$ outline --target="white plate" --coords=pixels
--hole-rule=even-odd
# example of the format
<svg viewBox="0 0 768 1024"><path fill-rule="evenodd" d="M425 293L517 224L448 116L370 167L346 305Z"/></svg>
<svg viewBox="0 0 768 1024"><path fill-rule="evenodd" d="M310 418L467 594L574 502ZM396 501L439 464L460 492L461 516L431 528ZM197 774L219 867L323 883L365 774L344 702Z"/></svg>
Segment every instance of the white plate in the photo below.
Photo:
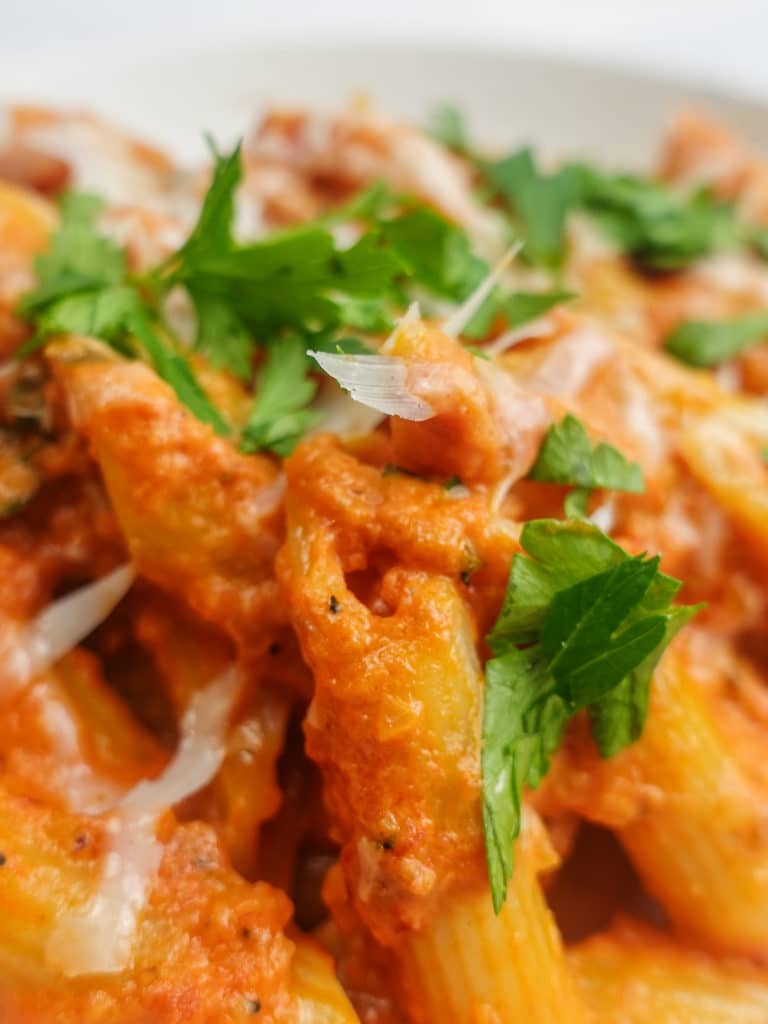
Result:
<svg viewBox="0 0 768 1024"><path fill-rule="evenodd" d="M158 52L69 52L58 55L41 54L3 60L0 66L0 100L30 100L61 105L78 105L102 111L144 136L166 145L182 157L199 156L203 131L212 131L225 141L243 132L256 111L276 100L332 108L364 91L381 107L396 114L418 119L439 102L455 102L465 110L479 140L507 144L528 141L556 155L588 153L614 163L648 164L665 123L675 111L691 105L714 111L751 142L768 149L768 107L757 102L726 96L698 85L616 68L534 54L473 47L457 49L364 44L306 46L255 42L226 46Z"/></svg>

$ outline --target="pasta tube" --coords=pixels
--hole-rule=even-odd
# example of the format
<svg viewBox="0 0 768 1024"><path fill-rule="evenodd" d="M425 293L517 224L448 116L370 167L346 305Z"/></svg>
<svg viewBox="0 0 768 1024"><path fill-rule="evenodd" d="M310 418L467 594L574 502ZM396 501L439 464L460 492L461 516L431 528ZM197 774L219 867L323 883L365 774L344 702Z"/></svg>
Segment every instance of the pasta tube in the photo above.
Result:
<svg viewBox="0 0 768 1024"><path fill-rule="evenodd" d="M569 959L584 995L603 1024L762 1024L768 1017L768 974L750 964L714 959L694 951L647 927L628 920L620 920L606 933L591 938L569 952Z"/></svg>
<svg viewBox="0 0 768 1024"><path fill-rule="evenodd" d="M516 852L516 862L505 905L498 917L494 914L487 890L453 893L428 929L407 938L401 960L408 1003L414 1020L426 1023L444 1019L481 1023L522 1020L538 1024L559 1020L566 1024L588 1020L570 973L563 969L563 949L555 921L545 901L537 876L541 869L552 866L553 858L536 817L530 813Z"/></svg>
<svg viewBox="0 0 768 1024"><path fill-rule="evenodd" d="M613 827L650 892L657 898L677 928L715 950L762 957L768 947L768 840L765 826L768 804L764 789L740 763L738 754L719 725L713 707L693 676L685 647L679 642L668 651L654 677L649 716L641 739L613 758L602 762L585 737L571 736L550 780L559 800L590 819Z"/></svg>
<svg viewBox="0 0 768 1024"><path fill-rule="evenodd" d="M142 363L122 361L91 350L87 359L75 338L53 349L54 366L69 400L76 427L87 437L104 477L107 490L138 571L186 601L204 617L220 625L240 643L251 648L267 648L267 629L282 617L270 569L279 540L279 510L282 486L276 469L268 459L240 454L182 407L168 386Z"/></svg>
<svg viewBox="0 0 768 1024"><path fill-rule="evenodd" d="M341 865L351 906L378 943L394 951L413 1021L431 1021L458 1008L456 1019L556 1021L568 1006L567 1020L583 1020L583 1008L572 990L557 932L544 905L533 868L521 867L510 891L509 904L497 920L493 915L485 865L480 808L480 710L483 686L472 621L455 585L446 577L394 566L368 594L369 606L349 588L337 546L351 543L348 535L338 539L322 511L294 498L288 478L288 541L278 560L278 571L289 596L291 616L317 684L305 724L308 752L322 769L333 834L341 842ZM484 966L483 955L494 946L494 959Z"/></svg>

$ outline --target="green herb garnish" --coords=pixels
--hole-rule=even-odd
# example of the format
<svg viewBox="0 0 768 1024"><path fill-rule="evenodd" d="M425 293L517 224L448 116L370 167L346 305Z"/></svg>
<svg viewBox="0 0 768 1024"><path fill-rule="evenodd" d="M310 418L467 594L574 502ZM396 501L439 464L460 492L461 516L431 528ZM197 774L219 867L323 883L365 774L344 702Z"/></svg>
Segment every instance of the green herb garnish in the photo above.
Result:
<svg viewBox="0 0 768 1024"><path fill-rule="evenodd" d="M520 149L499 160L491 161L471 145L464 120L455 108L445 106L436 111L428 125L434 137L474 163L489 198L501 200L525 239L524 255L532 262L556 271L565 257L565 228L569 214L578 208L585 212L643 269L653 271L677 271L720 249L733 246L751 249L764 257L768 256L768 230L759 226L743 223L734 208L702 188L683 193L663 182L634 174L607 173L589 164L566 164L550 175L542 173L529 149Z"/></svg>
<svg viewBox="0 0 768 1024"><path fill-rule="evenodd" d="M431 112L426 127L427 132L436 140L448 148L460 153L471 153L471 148L466 125L461 111L456 106L445 104L438 107Z"/></svg>
<svg viewBox="0 0 768 1024"><path fill-rule="evenodd" d="M668 352L683 362L696 367L712 367L735 357L752 346L768 339L768 312L762 311L743 315L730 321L686 321L679 325L666 340L665 347Z"/></svg>
<svg viewBox="0 0 768 1024"><path fill-rule="evenodd" d="M561 422L550 427L528 476L533 480L572 486L576 489L566 498L566 514L573 519L585 514L588 499L592 489L601 488L641 494L644 488L642 469L639 464L630 462L612 445L602 442L593 445L581 421L571 414L567 414Z"/></svg>
<svg viewBox="0 0 768 1024"><path fill-rule="evenodd" d="M310 374L310 361L302 338L295 336L270 343L267 348L267 357L259 378L253 408L242 435L241 448L246 451L268 449L282 456L289 455L305 431L319 420L321 415L309 408L318 386Z"/></svg>
<svg viewBox="0 0 768 1024"><path fill-rule="evenodd" d="M125 251L100 233L96 222L102 205L96 197L72 194L63 198L61 223L47 251L37 260L39 286L22 298L18 311L35 327L35 335L19 353L23 357L56 332L73 332L101 338L126 356L147 359L197 416L223 434L232 432L195 377L190 364L163 320L164 301L172 289L183 289L193 303L197 323L194 346L217 369L228 371L248 386L253 383L258 350L266 345L267 354L241 444L248 452L262 447L285 455L316 417L308 408L316 390L297 353L300 347L346 352L369 352L364 335L386 335L415 294L421 299L461 303L489 273L489 265L475 254L465 232L432 210L394 193L378 182L324 219L241 245L233 235L236 192L242 177L240 146L223 155L214 150L214 172L195 225L185 243L163 263L139 275L129 272ZM562 294L509 296L493 291L466 331L467 338L483 338L499 314L518 325L566 297ZM338 246L329 228L338 223L355 223L363 232L348 249Z"/></svg>
<svg viewBox="0 0 768 1024"><path fill-rule="evenodd" d="M21 358L42 345L50 334L60 332L85 334L103 339L126 355L146 358L196 416L222 434L229 433L229 427L198 382L188 362L169 341L138 289L128 278L125 253L113 242L99 233L96 221L102 204L91 195L70 194L62 199L60 227L53 235L49 249L37 258L38 286L22 298L18 311L35 326L35 335L18 351Z"/></svg>
<svg viewBox="0 0 768 1024"><path fill-rule="evenodd" d="M583 708L589 711L593 734L603 757L611 756L639 737L646 717L651 674L671 638L696 613L696 607L676 607L672 603L681 583L659 572L659 559L630 555L593 525L584 521L533 520L523 528L520 543L525 553L514 556L502 610L487 640L495 656L487 663L483 734L483 814L492 898L496 913L502 908L513 863L513 844L520 831L523 788L537 786L546 773L569 720Z"/></svg>
<svg viewBox="0 0 768 1024"><path fill-rule="evenodd" d="M299 342L287 341L283 360L280 348L282 334L329 335L343 327L387 330L390 324L377 304L378 296L407 271L404 262L376 231L365 234L350 249L339 250L328 230L316 224L274 235L262 242L241 246L233 239L234 197L242 173L238 146L228 155L215 154L214 174L196 224L183 246L162 264L141 275L130 275L124 250L100 233L96 221L102 205L97 198L73 193L63 198L61 223L47 251L37 259L38 286L20 300L19 313L35 327L35 335L18 353L23 357L44 343L51 333L74 332L100 338L127 356L147 359L193 413L221 433L230 433L229 427L198 382L189 363L163 323L162 305L171 288L185 288L197 312L196 348L217 368L226 369L245 382L251 381L257 338L266 339L269 350L253 411L242 441L248 451L262 446L283 453L315 417L298 404L310 402L315 390L305 372L301 377L293 351ZM341 347L363 344L343 337L337 344Z"/></svg>
<svg viewBox="0 0 768 1024"><path fill-rule="evenodd" d="M563 262L566 218L578 198L579 177L571 167L564 167L549 175L543 173L536 164L531 150L526 147L500 160L482 164L482 170L487 180L507 203L520 221L525 240L524 253L531 261L555 269Z"/></svg>
<svg viewBox="0 0 768 1024"><path fill-rule="evenodd" d="M683 268L718 249L740 243L744 233L730 205L717 200L705 190L700 189L688 194L681 194L661 182L629 174L608 175L586 164L573 169L579 174L579 205L595 218L605 232L643 267L652 270L675 270Z"/></svg>

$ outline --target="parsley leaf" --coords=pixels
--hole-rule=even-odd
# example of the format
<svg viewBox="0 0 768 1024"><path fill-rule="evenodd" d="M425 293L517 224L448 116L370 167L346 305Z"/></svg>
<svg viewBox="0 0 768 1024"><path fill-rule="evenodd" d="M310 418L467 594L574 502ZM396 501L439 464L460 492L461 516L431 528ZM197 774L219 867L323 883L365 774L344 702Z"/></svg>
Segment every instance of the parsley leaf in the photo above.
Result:
<svg viewBox="0 0 768 1024"><path fill-rule="evenodd" d="M96 222L103 203L98 198L87 194L67 193L60 199L60 222L50 241L49 248L35 259L35 268L38 279L37 287L24 295L17 308L22 316L30 317L53 301L77 292L94 290L121 283L126 271L125 254L116 243L98 233Z"/></svg>
<svg viewBox="0 0 768 1024"><path fill-rule="evenodd" d="M401 258L409 274L423 286L440 296L461 301L489 274L488 264L475 255L465 232L428 208L421 208L380 224L383 236Z"/></svg>
<svg viewBox="0 0 768 1024"><path fill-rule="evenodd" d="M400 199L391 189L387 182L382 180L377 180L357 194L348 202L334 209L322 218L322 224L335 224L359 221L366 223L375 222L383 218L385 214L393 212L400 203Z"/></svg>
<svg viewBox="0 0 768 1024"><path fill-rule="evenodd" d="M363 299L351 297L340 301L340 318L345 328L355 329L369 333L388 333L393 330L395 322L385 301L378 299Z"/></svg>
<svg viewBox="0 0 768 1024"><path fill-rule="evenodd" d="M564 500L564 513L567 519L576 519L586 517L588 513L589 503L592 493L592 489L585 487L575 487L566 496Z"/></svg>
<svg viewBox="0 0 768 1024"><path fill-rule="evenodd" d="M301 329L334 326L340 322L340 306L335 296L340 294L376 298L402 270L401 262L372 235L365 235L348 250L337 250L331 235L322 228L311 225L283 232L247 246L229 245L222 250L189 252L172 272L171 282L184 285L197 303L200 296L214 297L227 304L253 334L271 336L278 330L289 327Z"/></svg>
<svg viewBox="0 0 768 1024"><path fill-rule="evenodd" d="M535 786L548 770L549 758L559 745L568 716L565 704L552 690L552 681L546 662L537 648L522 650L513 647L506 654L487 662L483 721L483 819L494 912L499 913L506 897L507 881L512 872L513 841L520 833L523 787Z"/></svg>
<svg viewBox="0 0 768 1024"><path fill-rule="evenodd" d="M768 259L768 230L740 220L733 206L700 188L685 194L663 182L633 174L606 172L585 163L567 164L551 175L542 174L530 149L521 149L498 161L487 161L469 142L467 130L459 111L449 106L434 111L427 128L436 139L473 162L487 188L487 199L502 198L517 220L526 240L524 255L533 262L555 271L563 261L566 218L572 209L584 209L642 268L653 271L679 270L714 251L729 246L748 247Z"/></svg>
<svg viewBox="0 0 768 1024"><path fill-rule="evenodd" d="M495 656L486 664L486 688L483 719L483 812L488 866L495 912L503 905L512 865L513 843L520 831L522 788L540 784L569 719L580 710L589 709L593 733L602 756L611 756L638 737L646 719L651 673L670 640L698 609L672 606L680 583L659 572L659 558L632 557L589 522L581 521L534 520L525 525L520 540L523 553L514 556L500 616L487 640Z"/></svg>
<svg viewBox="0 0 768 1024"><path fill-rule="evenodd" d="M240 317L227 302L215 296L201 292L194 294L193 299L197 320L195 348L206 355L215 368L227 370L240 380L248 382L252 374L252 357L254 346L253 338Z"/></svg>
<svg viewBox="0 0 768 1024"><path fill-rule="evenodd" d="M141 300L134 289L122 284L68 294L37 307L36 332L18 351L18 357L23 358L43 345L51 333L75 333L98 338L111 342L124 351L124 347L120 343L126 334L129 317L141 307Z"/></svg>
<svg viewBox="0 0 768 1024"><path fill-rule="evenodd" d="M760 225L749 225L746 229L746 242L756 253L764 259L768 261L768 228Z"/></svg>
<svg viewBox="0 0 768 1024"><path fill-rule="evenodd" d="M393 324L389 302L382 298L407 268L376 226L348 249L340 249L325 224L372 217L394 201L388 188L379 182L323 221L275 233L260 241L243 245L234 240L233 230L235 194L241 179L240 146L224 156L216 153L213 177L196 225L186 243L160 267L148 275L148 286L161 295L177 284L185 288L195 305L198 321L196 345L216 367L225 368L244 381L250 381L257 339L275 338L291 330L312 337L319 331L327 334L343 327L372 332L388 332Z"/></svg>
<svg viewBox="0 0 768 1024"><path fill-rule="evenodd" d="M232 243L232 227L235 215L235 199L236 191L242 180L241 143L237 143L229 154L220 154L210 138L209 147L214 158L214 166L211 182L204 197L197 221L187 240L172 258L174 262L193 263L204 258L206 254L227 250Z"/></svg>
<svg viewBox="0 0 768 1024"><path fill-rule="evenodd" d="M519 292L511 294L503 303L503 309L507 319L508 327L513 328L525 324L542 316L551 309L576 297L574 292L555 290L554 291L537 293L529 292Z"/></svg>
<svg viewBox="0 0 768 1024"><path fill-rule="evenodd" d="M658 570L659 558L647 560L641 557L628 559L602 573L591 576L555 594L539 635L539 642L561 694L573 710L582 708L596 701L613 688L657 647L663 637L665 624L664 618L656 614L625 625L630 614L640 604Z"/></svg>
<svg viewBox="0 0 768 1024"><path fill-rule="evenodd" d="M460 153L469 153L471 148L464 119L459 109L453 105L445 104L436 108L431 112L426 125L427 131L434 139L448 148Z"/></svg>
<svg viewBox="0 0 768 1024"><path fill-rule="evenodd" d="M287 456L307 429L319 420L319 414L307 408L317 389L316 383L309 374L310 364L305 341L297 335L271 341L267 347L267 357L262 370L253 407L241 439L241 449L248 452L266 448L281 456Z"/></svg>
<svg viewBox="0 0 768 1024"><path fill-rule="evenodd" d="M580 490L567 505L566 510L569 515L581 514L588 495L582 492L596 488L604 488L641 494L644 488L642 469L637 463L631 463L614 447L602 441L593 446L582 423L573 414L567 414L561 422L550 427L541 446L535 462L529 473L529 477L534 480L574 486Z"/></svg>
<svg viewBox="0 0 768 1024"><path fill-rule="evenodd" d="M143 309L138 309L128 318L127 327L138 339L158 375L172 387L180 400L201 421L210 425L220 435L230 434L230 428L209 398L197 379L188 361L165 342L153 327L149 314Z"/></svg>
<svg viewBox="0 0 768 1024"><path fill-rule="evenodd" d="M567 215L577 200L579 189L579 176L573 168L565 167L550 175L543 174L536 165L531 149L524 148L496 162L482 164L482 169L489 182L506 201L520 219L525 239L524 254L533 261L553 269L559 267L564 257L565 229Z"/></svg>
<svg viewBox="0 0 768 1024"><path fill-rule="evenodd" d="M272 337L282 329L309 330L336 326L343 322L344 301L351 297L377 299L404 269L402 262L376 231L366 233L350 249L338 249L330 232L320 224L311 224L276 233L262 240L242 246L233 238L234 196L241 179L240 146L226 156L216 155L213 177L196 225L187 241L152 277L154 284L167 290L177 283L184 286L197 306L205 309L227 307L231 321L237 324L239 341L234 360L238 371L244 370L245 335ZM205 346L208 352L221 345L222 333L217 336L209 329Z"/></svg>
<svg viewBox="0 0 768 1024"><path fill-rule="evenodd" d="M638 739L642 733L648 711L652 675L667 646L684 625L698 612L699 606L675 607L665 613L665 631L657 647L612 690L607 693L596 703L590 707L590 721L592 733L601 756L605 758L611 757Z"/></svg>
<svg viewBox="0 0 768 1024"><path fill-rule="evenodd" d="M558 591L618 563L626 556L622 548L590 523L581 521L563 523L557 520L535 520L525 526L521 535L521 544L530 558L515 557L512 562L505 596L499 616L487 639L493 652L499 654L510 645L529 643L536 639L543 623L547 608Z"/></svg>
<svg viewBox="0 0 768 1024"><path fill-rule="evenodd" d="M685 196L681 195L663 183L628 174L607 174L587 165L577 165L573 169L580 179L579 202L598 222L606 233L616 241L644 267L653 270L674 270L682 268L717 249L741 241L743 232L734 215L732 207L716 200L702 189Z"/></svg>
<svg viewBox="0 0 768 1024"><path fill-rule="evenodd" d="M747 314L727 322L705 321L686 321L679 325L666 340L665 347L668 352L683 362L696 367L712 367L737 356L743 351L755 344L768 339L768 312L761 311Z"/></svg>
<svg viewBox="0 0 768 1024"><path fill-rule="evenodd" d="M61 332L79 333L99 338L111 344L124 355L145 355L157 372L175 391L180 399L199 418L224 435L229 428L198 382L189 364L153 326L151 316L139 291L127 281L126 253L111 240L99 234L96 221L102 203L95 197L72 193L63 197L61 204L61 224L52 236L48 250L36 259L39 286L23 297L18 307L20 314L36 327L34 336L18 350L21 359L42 345L50 334Z"/></svg>

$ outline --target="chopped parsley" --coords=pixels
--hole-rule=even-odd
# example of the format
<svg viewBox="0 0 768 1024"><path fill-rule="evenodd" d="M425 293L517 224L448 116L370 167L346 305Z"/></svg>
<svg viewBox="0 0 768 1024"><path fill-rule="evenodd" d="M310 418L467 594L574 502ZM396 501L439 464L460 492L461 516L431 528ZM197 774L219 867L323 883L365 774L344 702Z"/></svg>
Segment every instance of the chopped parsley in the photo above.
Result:
<svg viewBox="0 0 768 1024"><path fill-rule="evenodd" d="M752 346L768 339L768 312L760 311L741 316L729 321L687 321L680 324L667 339L665 345L667 351L683 362L699 368L712 367L735 357Z"/></svg>
<svg viewBox="0 0 768 1024"><path fill-rule="evenodd" d="M147 278L150 285L164 293L176 285L185 288L199 312L203 310L203 329L198 330L197 345L216 361L241 376L256 347L256 339L268 340L283 331L306 332L333 329L345 323L345 312L360 310L353 300L375 300L404 271L402 261L375 231L364 233L351 248L339 248L328 228L318 222L271 234L268 238L247 244L237 243L233 235L235 196L242 174L239 145L228 155L215 154L214 174L196 225L186 243ZM229 338L234 330L237 342L231 355ZM357 327L359 320L353 316L349 326Z"/></svg>
<svg viewBox="0 0 768 1024"><path fill-rule="evenodd" d="M100 200L88 195L70 194L62 198L60 227L53 235L49 249L36 259L38 286L21 299L19 312L35 326L35 333L19 352L22 357L39 347L50 334L61 332L79 333L101 338L126 355L146 358L196 416L222 434L230 432L228 426L197 380L188 362L171 343L138 289L128 278L125 252L98 231L97 218L101 208Z"/></svg>
<svg viewBox="0 0 768 1024"><path fill-rule="evenodd" d="M582 709L589 712L593 735L603 757L612 756L640 736L646 718L651 674L672 637L698 610L694 607L678 607L672 603L681 583L659 572L659 557L631 556L596 527L584 521L533 520L524 526L520 541L524 553L514 556L502 610L487 640L495 656L487 662L483 731L483 816L493 904L497 913L502 907L513 865L513 844L520 831L523 788L537 786L545 775L569 720Z"/></svg>
<svg viewBox="0 0 768 1024"><path fill-rule="evenodd" d="M639 464L630 462L613 446L604 442L593 445L581 421L571 414L567 414L559 424L552 425L545 436L535 462L529 473L529 478L538 481L574 486L575 490L566 498L566 513L571 519L585 514L588 498L594 488L603 488L641 494L644 489L643 473Z"/></svg>
<svg viewBox="0 0 768 1024"><path fill-rule="evenodd" d="M310 375L310 359L306 354L304 341L298 335L271 342L267 347L267 357L259 377L252 411L242 434L241 446L244 451L268 449L282 456L288 455L307 429L318 422L320 414L309 408L317 388L316 382Z"/></svg>
<svg viewBox="0 0 768 1024"><path fill-rule="evenodd" d="M514 328L530 322L542 316L555 307L576 298L575 293L561 290L554 290L547 292L520 292L511 294L503 303L503 308L509 328Z"/></svg>
<svg viewBox="0 0 768 1024"><path fill-rule="evenodd" d="M228 371L254 390L253 407L240 439L244 451L266 449L285 456L318 417L310 406L317 390L304 355L307 349L358 353L371 351L364 337L387 335L411 300L461 303L490 272L487 263L476 255L465 232L434 211L377 183L325 218L243 245L234 238L235 195L242 176L240 146L227 154L214 153L213 175L196 223L183 245L162 263L141 274L131 274L125 250L100 232L97 220L103 204L95 197L73 193L62 198L61 224L37 262L38 286L19 303L19 312L33 326L35 334L19 353L26 356L56 332L73 332L102 339L126 357L146 359L194 414L224 435L233 432L198 381L182 348L163 321L164 301L173 288L185 290L196 312L195 349L217 369ZM563 293L503 295L496 288L466 330L467 338L484 338L499 315L515 326L568 297ZM330 229L341 222L355 224L361 233L352 246L340 247Z"/></svg>
<svg viewBox="0 0 768 1024"><path fill-rule="evenodd" d="M644 269L665 271L681 269L719 249L739 243L743 236L743 229L737 220L732 206L717 200L703 188L683 195L662 182L630 174L607 174L587 165L579 165L575 169L580 178L579 205L596 220L605 232Z"/></svg>
<svg viewBox="0 0 768 1024"><path fill-rule="evenodd" d="M554 269L562 263L564 256L565 231L567 215L576 202L579 186L579 177L572 168L566 166L549 175L540 170L530 149L523 148L500 160L481 165L488 182L506 202L519 220L525 240L524 254L533 262Z"/></svg>
<svg viewBox="0 0 768 1024"><path fill-rule="evenodd" d="M471 153L471 148L466 125L461 111L456 106L445 104L436 108L431 112L426 126L428 134L448 148L460 153Z"/></svg>
<svg viewBox="0 0 768 1024"><path fill-rule="evenodd" d="M642 269L650 271L672 271L682 269L717 250L735 246L748 248L768 259L768 230L741 222L734 207L701 188L682 192L659 180L634 174L609 173L584 163L566 164L550 175L541 172L530 149L520 149L499 160L489 161L471 145L466 125L457 109L447 106L436 110L428 125L433 137L475 164L481 183L491 197L502 202L525 239L524 255L532 262L556 271L565 256L565 229L569 213L577 208L588 214Z"/></svg>
<svg viewBox="0 0 768 1024"><path fill-rule="evenodd" d="M404 271L403 260L375 233L365 233L351 249L339 250L328 230L316 224L281 233L251 245L238 245L233 238L234 196L241 174L238 146L227 156L216 155L214 174L195 226L183 246L161 265L140 276L129 273L125 251L99 232L97 219L103 204L95 197L73 193L62 198L60 225L47 251L37 259L38 286L20 301L19 313L32 324L36 332L18 354L23 357L38 347L53 333L70 332L101 338L126 356L147 359L193 413L223 435L232 431L196 379L190 363L163 323L162 304L171 288L184 287L198 314L195 347L219 369L226 369L245 382L252 381L257 336L267 345L267 356L242 440L245 451L264 447L284 455L317 416L306 408L315 391L296 332L306 332L319 345L317 331L330 335L340 326L385 330L390 325L374 302ZM365 348L356 338L340 338L337 345L343 352Z"/></svg>

